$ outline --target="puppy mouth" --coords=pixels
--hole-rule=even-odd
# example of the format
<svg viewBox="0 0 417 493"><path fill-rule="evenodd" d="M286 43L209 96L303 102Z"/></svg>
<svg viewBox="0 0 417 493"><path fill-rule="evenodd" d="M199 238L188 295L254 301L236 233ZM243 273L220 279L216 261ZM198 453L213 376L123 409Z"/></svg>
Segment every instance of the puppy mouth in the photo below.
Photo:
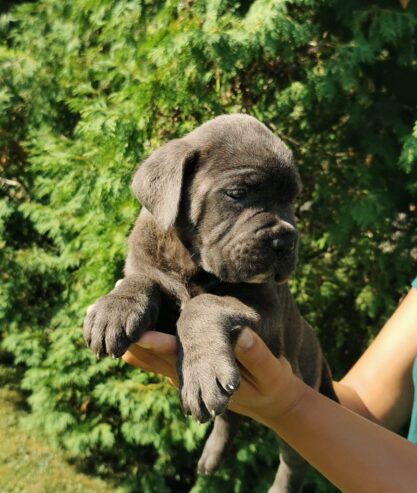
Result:
<svg viewBox="0 0 417 493"><path fill-rule="evenodd" d="M267 282L273 279L277 284L283 284L287 282L291 274L286 273L284 274L280 272L275 272L273 273L268 272L260 273L242 281L251 284L262 284Z"/></svg>
<svg viewBox="0 0 417 493"><path fill-rule="evenodd" d="M287 282L290 276L288 273L288 275L284 275L280 273L276 273L274 276L274 279L277 284L283 284Z"/></svg>
<svg viewBox="0 0 417 493"><path fill-rule="evenodd" d="M200 258L200 264L202 268L224 282L235 283L263 284L274 280L280 284L286 282L295 268L296 260L296 246L277 251L273 249L268 238L267 243L249 242L237 241L230 244L225 248L206 248L202 249L202 254Z"/></svg>
<svg viewBox="0 0 417 493"><path fill-rule="evenodd" d="M273 276L273 274L269 273L262 273L251 277L245 280L246 283L257 284L262 284L270 280Z"/></svg>
<svg viewBox="0 0 417 493"><path fill-rule="evenodd" d="M288 281L292 271L290 272L286 271L284 272L276 271L276 270L257 273L247 277L240 275L236 276L232 274L223 272L218 272L214 269L212 269L203 261L201 266L205 271L218 278L225 282L239 283L258 284L263 284L271 281L272 280L279 284L283 284Z"/></svg>

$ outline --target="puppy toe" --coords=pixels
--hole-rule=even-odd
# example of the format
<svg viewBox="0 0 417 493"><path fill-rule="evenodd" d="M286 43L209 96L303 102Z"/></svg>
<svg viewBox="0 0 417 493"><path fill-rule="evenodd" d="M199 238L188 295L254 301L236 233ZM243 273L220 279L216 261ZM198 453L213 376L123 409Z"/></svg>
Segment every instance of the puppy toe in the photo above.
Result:
<svg viewBox="0 0 417 493"><path fill-rule="evenodd" d="M115 358L121 357L126 351L132 342L123 332L117 332L114 330L107 330L105 336L105 349L107 354Z"/></svg>
<svg viewBox="0 0 417 493"><path fill-rule="evenodd" d="M229 398L225 399L221 397L217 399L207 403L206 404L209 415L209 419L213 419L217 416L224 413L226 410L229 402Z"/></svg>
<svg viewBox="0 0 417 493"><path fill-rule="evenodd" d="M131 342L136 342L140 337L145 330L149 327L150 323L150 319L149 315L145 312L137 311L133 311L127 316L125 331Z"/></svg>
<svg viewBox="0 0 417 493"><path fill-rule="evenodd" d="M229 401L229 396L223 389L223 388L216 384L215 379L210 389L202 389L202 399L211 419L215 418L216 415L221 414L225 411L228 405Z"/></svg>
<svg viewBox="0 0 417 493"><path fill-rule="evenodd" d="M204 403L201 397L201 390L197 388L193 391L182 389L181 394L181 402L183 410L186 415L191 415L196 422L200 423L204 423L210 420L210 416Z"/></svg>
<svg viewBox="0 0 417 493"><path fill-rule="evenodd" d="M83 333L85 342L88 348L89 347L91 346L92 333L92 329L94 325L95 317L95 312L91 310L91 307L84 321L83 328Z"/></svg>
<svg viewBox="0 0 417 493"><path fill-rule="evenodd" d="M216 381L217 379L218 384L229 396L233 394L239 387L240 383L240 374L238 369L236 365L231 365L226 368L222 371L219 371L216 376Z"/></svg>
<svg viewBox="0 0 417 493"><path fill-rule="evenodd" d="M91 332L91 336L90 347L92 351L96 356L98 358L104 357L106 353L105 342L105 335L107 324L107 322L99 319L95 321L94 325Z"/></svg>

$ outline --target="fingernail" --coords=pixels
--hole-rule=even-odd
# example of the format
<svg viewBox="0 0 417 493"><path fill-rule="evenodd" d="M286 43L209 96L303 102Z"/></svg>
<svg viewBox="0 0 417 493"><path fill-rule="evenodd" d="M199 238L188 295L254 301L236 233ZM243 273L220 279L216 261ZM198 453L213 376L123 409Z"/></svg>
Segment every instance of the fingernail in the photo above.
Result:
<svg viewBox="0 0 417 493"><path fill-rule="evenodd" d="M247 328L245 328L241 333L238 338L237 341L237 345L244 349L248 349L252 347L253 346L255 341L254 336L251 330Z"/></svg>
<svg viewBox="0 0 417 493"><path fill-rule="evenodd" d="M141 347L145 349L149 349L153 347L152 344L146 339L149 339L149 336L148 338L146 333L145 335L142 335L142 336L136 344Z"/></svg>
<svg viewBox="0 0 417 493"><path fill-rule="evenodd" d="M137 342L137 345L141 347L141 348L148 349L152 348L152 345L148 343L144 342L143 343L141 342Z"/></svg>

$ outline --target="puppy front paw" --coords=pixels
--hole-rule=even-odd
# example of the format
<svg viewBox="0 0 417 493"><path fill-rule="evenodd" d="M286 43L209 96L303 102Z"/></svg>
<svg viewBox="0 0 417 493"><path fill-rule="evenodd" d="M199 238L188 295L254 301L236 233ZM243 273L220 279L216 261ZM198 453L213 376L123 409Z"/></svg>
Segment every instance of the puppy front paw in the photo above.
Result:
<svg viewBox="0 0 417 493"><path fill-rule="evenodd" d="M156 305L152 303L148 296L139 294L132 296L123 295L113 292L99 299L89 310L84 322L84 337L87 344L98 358L107 355L114 357L121 357L132 343L138 340L144 331L154 328L158 310Z"/></svg>
<svg viewBox="0 0 417 493"><path fill-rule="evenodd" d="M185 357L179 369L180 381L180 398L183 409L186 414L192 415L195 420L201 423L205 422L217 415L222 414L227 408L231 395L238 389L240 382L240 375L239 370L232 354L220 350L218 355L213 358L208 352L200 354L196 353L189 357Z"/></svg>

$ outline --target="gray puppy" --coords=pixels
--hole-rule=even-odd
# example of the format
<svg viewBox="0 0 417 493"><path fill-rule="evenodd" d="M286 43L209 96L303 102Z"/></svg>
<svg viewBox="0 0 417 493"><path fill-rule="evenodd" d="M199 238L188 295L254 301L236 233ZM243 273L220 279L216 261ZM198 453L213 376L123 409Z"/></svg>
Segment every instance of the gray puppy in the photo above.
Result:
<svg viewBox="0 0 417 493"><path fill-rule="evenodd" d="M143 206L129 239L129 250L125 268L125 277L115 289L94 304L84 323L84 334L87 343L98 357L109 355L120 357L146 330L176 331L179 343L178 368L181 402L185 412L202 423L215 416L214 427L207 441L198 465L199 472L209 474L217 468L238 428L240 417L226 409L231 395L239 386L240 373L233 354L233 345L240 328L251 326L264 340L275 355L284 355L290 362L294 372L310 386L335 399L330 372L314 332L300 315L286 283L296 264L298 239L294 223L293 202L300 189L300 179L290 151L283 142L255 118L241 114L221 116L209 121L182 138L171 141L156 151L138 168L133 181L133 191ZM279 468L270 492L296 492L301 490L306 466L305 461L286 444L282 442Z"/></svg>

